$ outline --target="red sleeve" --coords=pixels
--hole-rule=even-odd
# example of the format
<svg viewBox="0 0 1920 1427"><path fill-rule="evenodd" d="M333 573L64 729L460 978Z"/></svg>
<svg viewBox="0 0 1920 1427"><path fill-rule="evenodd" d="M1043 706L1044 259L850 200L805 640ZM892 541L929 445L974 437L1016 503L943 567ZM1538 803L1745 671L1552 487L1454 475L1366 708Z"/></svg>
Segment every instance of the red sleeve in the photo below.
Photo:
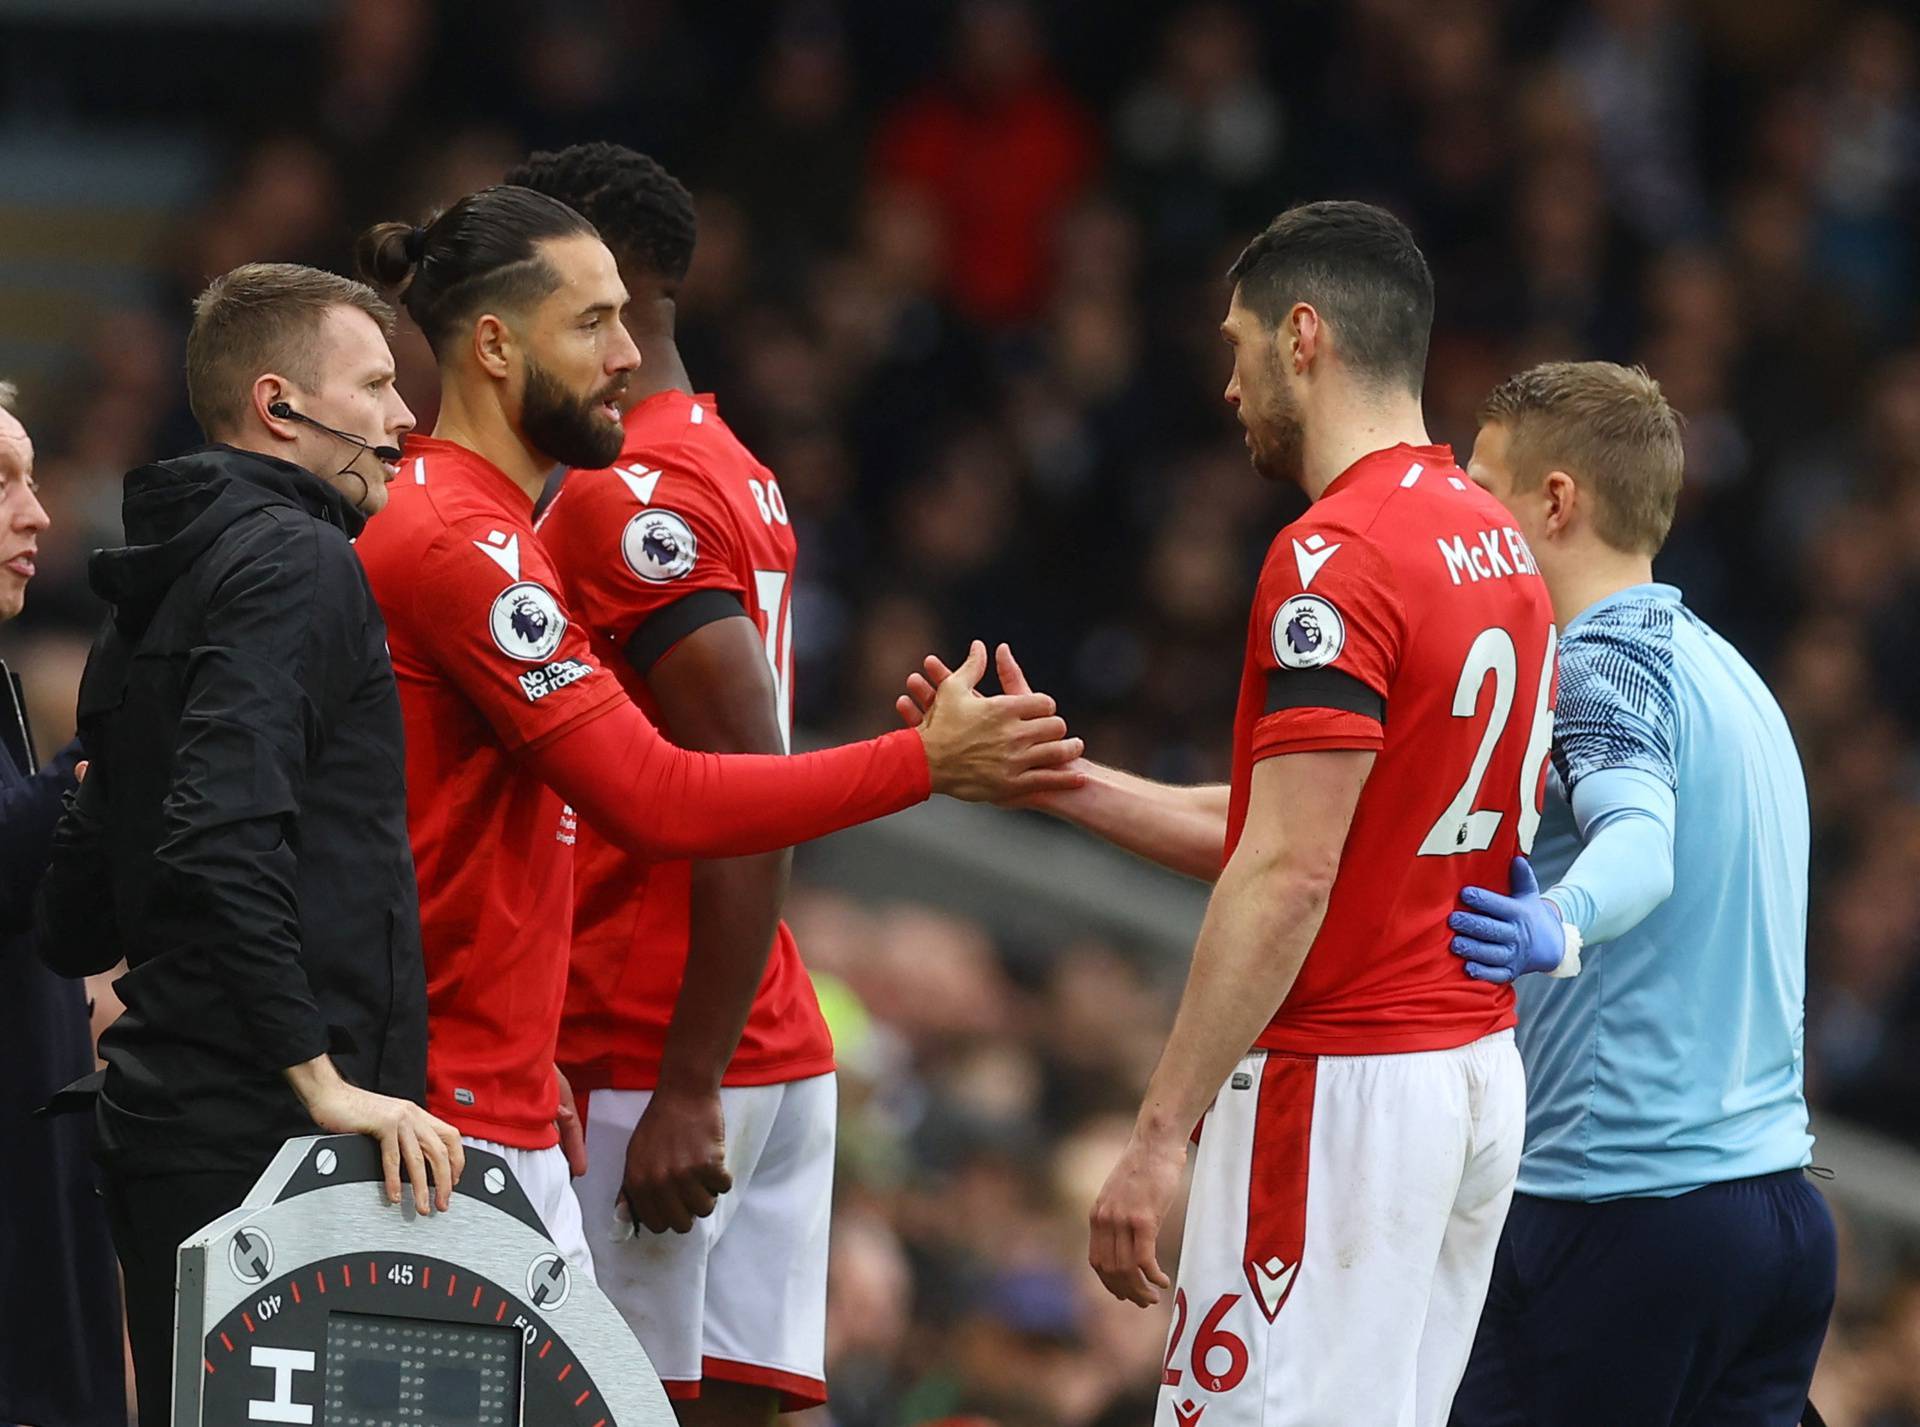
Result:
<svg viewBox="0 0 1920 1427"><path fill-rule="evenodd" d="M1386 700L1404 646L1406 620L1391 566L1376 546L1351 531L1313 529L1309 518L1284 531L1269 552L1256 597L1254 659L1266 682L1265 712L1252 727L1251 753L1256 760L1277 754L1330 749L1374 750L1382 747Z"/></svg>
<svg viewBox="0 0 1920 1427"><path fill-rule="evenodd" d="M635 705L622 703L533 751L529 761L535 772L602 835L631 852L652 860L743 856L784 848L910 807L930 796L930 776L924 748L916 732L903 729L869 741L796 756L695 753L668 744Z"/></svg>
<svg viewBox="0 0 1920 1427"><path fill-rule="evenodd" d="M410 584L415 639L488 722L508 750L532 747L556 736L625 695L612 675L594 659L584 632L570 617L556 576L537 538L524 529L506 535L482 518L452 525L428 547Z"/></svg>
<svg viewBox="0 0 1920 1427"><path fill-rule="evenodd" d="M718 591L738 596L744 612L749 594L738 573L742 565L738 528L728 504L710 476L690 466L678 452L671 461L628 460L618 469L571 472L539 530L563 571L570 603L586 625L623 646L646 620L698 591Z"/></svg>

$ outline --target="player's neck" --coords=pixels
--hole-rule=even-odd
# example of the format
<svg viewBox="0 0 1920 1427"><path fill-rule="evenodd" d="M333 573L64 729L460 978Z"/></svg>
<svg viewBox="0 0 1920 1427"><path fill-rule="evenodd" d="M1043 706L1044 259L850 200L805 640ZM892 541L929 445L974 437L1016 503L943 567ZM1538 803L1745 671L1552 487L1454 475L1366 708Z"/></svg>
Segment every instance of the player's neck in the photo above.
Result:
<svg viewBox="0 0 1920 1427"><path fill-rule="evenodd" d="M678 391L691 396L694 391L676 342L677 305L673 298L660 289L659 279L650 273L622 271L630 291L637 294L622 318L642 358L638 370L634 373L622 401L623 414L661 392Z"/></svg>
<svg viewBox="0 0 1920 1427"><path fill-rule="evenodd" d="M1606 547L1599 547L1578 560L1542 566L1554 612L1555 622L1562 628L1595 604L1624 590L1653 581L1651 556L1618 552Z"/></svg>
<svg viewBox="0 0 1920 1427"><path fill-rule="evenodd" d="M663 392L676 391L692 396L694 389L672 334L656 335L633 332L641 357L641 364L630 383L622 400L623 413L630 411L648 399Z"/></svg>
<svg viewBox="0 0 1920 1427"><path fill-rule="evenodd" d="M1357 393L1344 399L1332 397L1309 425L1303 452L1302 484L1309 500L1317 500L1338 476L1369 454L1399 445L1423 446L1431 444L1418 396L1410 392L1383 397L1370 392L1363 398Z"/></svg>
<svg viewBox="0 0 1920 1427"><path fill-rule="evenodd" d="M468 449L492 463L526 494L530 505L537 501L555 461L530 447L513 427L500 406L488 396L476 401L443 374L442 402L433 436Z"/></svg>

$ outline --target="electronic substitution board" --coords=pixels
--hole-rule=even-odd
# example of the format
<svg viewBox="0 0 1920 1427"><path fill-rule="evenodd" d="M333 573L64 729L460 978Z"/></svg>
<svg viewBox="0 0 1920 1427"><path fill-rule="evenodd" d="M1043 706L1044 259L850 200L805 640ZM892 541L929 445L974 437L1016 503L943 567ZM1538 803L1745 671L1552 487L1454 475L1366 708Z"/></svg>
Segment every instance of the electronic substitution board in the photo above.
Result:
<svg viewBox="0 0 1920 1427"><path fill-rule="evenodd" d="M288 1141L242 1205L189 1238L179 1249L174 1422L177 1427L238 1427L258 1423L359 1427L672 1427L672 1410L644 1351L611 1303L561 1257L523 1191L500 1156L469 1146L450 1212L418 1216L409 1189L398 1207L386 1202L377 1144L364 1136L342 1135Z"/></svg>

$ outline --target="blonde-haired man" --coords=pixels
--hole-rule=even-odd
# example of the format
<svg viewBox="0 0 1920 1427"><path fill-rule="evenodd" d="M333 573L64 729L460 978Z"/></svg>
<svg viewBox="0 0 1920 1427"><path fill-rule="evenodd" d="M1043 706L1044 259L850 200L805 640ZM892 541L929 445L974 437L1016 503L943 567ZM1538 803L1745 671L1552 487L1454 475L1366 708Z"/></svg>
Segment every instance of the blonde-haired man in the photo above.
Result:
<svg viewBox="0 0 1920 1427"><path fill-rule="evenodd" d="M1651 573L1671 526L1684 468L1681 421L1644 370L1590 362L1545 364L1506 380L1485 402L1469 473L1511 509L1545 577L1562 637L1550 791L1531 867L1516 861L1511 897L1470 887L1452 921L1467 974L1496 982L1543 970L1571 980L1528 977L1519 987L1519 1039L1528 1081L1527 1146L1469 1369L1454 1406L1457 1427L1705 1424L1788 1427L1799 1422L1834 1298L1835 1247L1831 1215L1803 1173L1812 1149L1801 1077L1809 811L1801 767L1781 711L1752 667Z"/></svg>

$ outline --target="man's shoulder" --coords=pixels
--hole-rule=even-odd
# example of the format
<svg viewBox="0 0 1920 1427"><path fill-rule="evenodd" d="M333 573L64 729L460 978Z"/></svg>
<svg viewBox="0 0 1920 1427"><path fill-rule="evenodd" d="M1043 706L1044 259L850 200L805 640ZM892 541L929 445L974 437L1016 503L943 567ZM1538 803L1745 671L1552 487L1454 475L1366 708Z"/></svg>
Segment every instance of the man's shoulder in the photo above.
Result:
<svg viewBox="0 0 1920 1427"><path fill-rule="evenodd" d="M714 413L696 401L684 406L670 408L644 423L631 426L613 472L626 472L643 481L664 480L681 492L703 488L728 505L745 496L744 480L766 477L764 467L737 435ZM690 419L694 412L705 412L703 420Z"/></svg>
<svg viewBox="0 0 1920 1427"><path fill-rule="evenodd" d="M1642 768L1673 783L1681 703L1676 674L1674 635L1681 608L1676 601L1651 593L1617 598L1572 623L1562 639L1559 658L1559 686L1555 712L1554 760L1565 786L1570 790L1582 775L1603 768Z"/></svg>
<svg viewBox="0 0 1920 1427"><path fill-rule="evenodd" d="M1310 585L1322 568L1331 567L1340 554L1346 554L1341 566L1362 564L1377 572L1384 564L1384 550L1371 530L1371 506L1345 500L1342 495L1318 501L1279 531L1268 548L1265 567Z"/></svg>
<svg viewBox="0 0 1920 1427"><path fill-rule="evenodd" d="M359 564L352 539L338 524L293 505L279 502L263 504L241 515L216 536L207 553L206 566L217 581L233 570L244 567L279 569L296 578L334 578L351 569L358 579Z"/></svg>
<svg viewBox="0 0 1920 1427"><path fill-rule="evenodd" d="M1595 649L1626 645L1655 652L1664 650L1670 659L1676 628L1684 623L1711 633L1707 626L1677 601L1654 594L1629 592L1606 602L1572 624L1565 634L1564 650Z"/></svg>
<svg viewBox="0 0 1920 1427"><path fill-rule="evenodd" d="M371 519L359 542L362 553L403 552L409 558L420 558L433 548L448 545L461 534L476 533L482 537L499 530L503 539L514 536L532 539L532 522L460 483L408 483L404 469L401 481L395 483L385 510Z"/></svg>
<svg viewBox="0 0 1920 1427"><path fill-rule="evenodd" d="M1643 710L1656 706L1670 710L1674 700L1676 629L1695 621L1677 602L1656 597L1632 595L1609 602L1567 628L1560 645L1561 702L1564 711L1589 700Z"/></svg>

